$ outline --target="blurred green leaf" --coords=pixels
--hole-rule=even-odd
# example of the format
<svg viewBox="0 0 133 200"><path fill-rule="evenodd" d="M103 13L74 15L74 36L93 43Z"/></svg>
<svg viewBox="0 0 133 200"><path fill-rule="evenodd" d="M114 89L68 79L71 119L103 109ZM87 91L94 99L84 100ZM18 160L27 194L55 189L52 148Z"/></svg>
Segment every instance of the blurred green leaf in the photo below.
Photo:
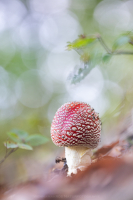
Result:
<svg viewBox="0 0 133 200"><path fill-rule="evenodd" d="M19 139L23 141L24 140L28 137L28 133L22 130L14 129L11 131L16 134L19 138Z"/></svg>
<svg viewBox="0 0 133 200"><path fill-rule="evenodd" d="M122 46L128 43L129 43L130 39L129 36L123 35L125 36L121 36L114 42L113 49L114 50L118 49L117 48Z"/></svg>
<svg viewBox="0 0 133 200"><path fill-rule="evenodd" d="M28 133L24 131L15 129L11 130L13 131L7 133L7 134L10 138L11 139L16 142L25 142L26 138L28 137Z"/></svg>
<svg viewBox="0 0 133 200"><path fill-rule="evenodd" d="M7 149L12 148L17 148L18 146L18 144L14 142L10 141L6 141L8 142L4 142L4 145Z"/></svg>
<svg viewBox="0 0 133 200"><path fill-rule="evenodd" d="M19 137L16 133L12 132L8 132L7 134L10 138L11 139L15 142L20 142L20 138Z"/></svg>
<svg viewBox="0 0 133 200"><path fill-rule="evenodd" d="M72 81L71 82L71 84L75 84L79 82L83 79L88 75L92 68L91 63L90 62L86 63L83 63L82 61L81 67L77 70L74 71L69 75L68 80Z"/></svg>
<svg viewBox="0 0 133 200"><path fill-rule="evenodd" d="M89 37L85 38L80 38L71 43L70 41L69 44L67 46L67 50L78 49L78 48L82 48L88 45L89 44L93 43L96 39L95 37Z"/></svg>
<svg viewBox="0 0 133 200"><path fill-rule="evenodd" d="M89 57L89 62L81 62L81 67L80 65L79 69L75 70L69 75L68 80L70 80L71 84L75 84L79 82L85 78L96 65L100 62L101 62L102 58L102 54L97 51L93 52L92 53Z"/></svg>
<svg viewBox="0 0 133 200"><path fill-rule="evenodd" d="M111 59L112 55L108 54L105 54L102 58L103 62L107 62Z"/></svg>
<svg viewBox="0 0 133 200"><path fill-rule="evenodd" d="M48 142L48 138L47 138L44 136L36 134L29 136L26 141L28 143L32 146L37 146L45 143Z"/></svg>
<svg viewBox="0 0 133 200"><path fill-rule="evenodd" d="M29 145L21 143L18 143L18 147L22 149L29 150L33 150L33 148Z"/></svg>

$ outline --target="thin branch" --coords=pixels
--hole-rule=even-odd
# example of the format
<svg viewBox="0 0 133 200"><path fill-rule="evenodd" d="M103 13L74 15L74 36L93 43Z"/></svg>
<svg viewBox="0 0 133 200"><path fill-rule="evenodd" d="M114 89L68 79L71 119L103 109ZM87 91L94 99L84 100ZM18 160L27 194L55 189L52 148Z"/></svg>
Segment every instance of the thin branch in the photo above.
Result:
<svg viewBox="0 0 133 200"><path fill-rule="evenodd" d="M4 158L0 161L0 165L1 164L5 161L7 157L18 149L19 148L15 148L11 149L8 153L6 151L6 154Z"/></svg>
<svg viewBox="0 0 133 200"><path fill-rule="evenodd" d="M131 51L113 51L109 49L109 48L99 34L98 36L97 34L97 38L102 47L105 49L108 54L115 55L125 55L123 54L128 55L133 55L133 52Z"/></svg>
<svg viewBox="0 0 133 200"><path fill-rule="evenodd" d="M115 51L111 53L113 54L111 55L125 55L123 54L128 55L133 55L133 52L129 51Z"/></svg>
<svg viewBox="0 0 133 200"><path fill-rule="evenodd" d="M5 156L7 153L7 140L6 143L6 153Z"/></svg>
<svg viewBox="0 0 133 200"><path fill-rule="evenodd" d="M133 41L130 40L129 42L132 46L133 45Z"/></svg>
<svg viewBox="0 0 133 200"><path fill-rule="evenodd" d="M100 43L106 51L108 54L112 54L112 52L108 47L103 40L99 34L97 37L97 38Z"/></svg>

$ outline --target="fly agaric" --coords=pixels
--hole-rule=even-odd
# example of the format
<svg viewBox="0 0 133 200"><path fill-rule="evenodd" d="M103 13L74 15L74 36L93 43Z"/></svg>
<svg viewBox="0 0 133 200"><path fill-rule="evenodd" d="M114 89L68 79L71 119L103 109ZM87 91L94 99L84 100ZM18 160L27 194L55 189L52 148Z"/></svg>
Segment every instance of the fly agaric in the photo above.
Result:
<svg viewBox="0 0 133 200"><path fill-rule="evenodd" d="M100 139L101 133L101 122L99 118L99 115L93 110L89 104L82 102L68 102L70 103L66 103L59 108L56 113L52 122L51 129L51 137L54 144L60 147L65 147L65 156L67 161L68 169L68 176L72 174L70 173L76 174L78 168L82 171L88 166L91 164L92 149L96 148L98 145Z"/></svg>

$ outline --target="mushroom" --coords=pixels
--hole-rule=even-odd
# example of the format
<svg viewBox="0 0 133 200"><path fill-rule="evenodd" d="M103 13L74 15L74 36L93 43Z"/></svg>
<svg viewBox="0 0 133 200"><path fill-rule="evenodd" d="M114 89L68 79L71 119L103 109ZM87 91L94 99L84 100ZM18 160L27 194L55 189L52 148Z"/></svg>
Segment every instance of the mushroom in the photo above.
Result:
<svg viewBox="0 0 133 200"><path fill-rule="evenodd" d="M67 161L68 169L68 176L72 175L71 174L71 173L76 174L78 169L82 171L88 166L91 164L92 149L96 148L97 147L100 140L101 132L101 122L99 118L99 116L89 104L82 102L68 102L70 103L66 103L59 108L56 113L52 122L51 129L51 137L54 144L60 147L65 147L65 156Z"/></svg>

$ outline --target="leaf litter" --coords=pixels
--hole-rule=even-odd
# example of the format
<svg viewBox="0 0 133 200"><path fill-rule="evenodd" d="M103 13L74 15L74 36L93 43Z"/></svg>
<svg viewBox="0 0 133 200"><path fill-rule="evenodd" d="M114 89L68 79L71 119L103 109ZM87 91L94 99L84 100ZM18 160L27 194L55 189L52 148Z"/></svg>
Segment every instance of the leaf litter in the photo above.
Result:
<svg viewBox="0 0 133 200"><path fill-rule="evenodd" d="M2 195L1 200L20 200L18 199L26 200L43 200L48 199L53 200L62 199L60 200L69 199L73 199L78 200L83 199L87 200L89 199L100 200L109 199L107 200L115 199L122 200L129 199L133 199L133 146L132 142L133 138L133 134L124 139L120 139L108 145L103 146L94 152L92 159L92 164L84 171L78 171L78 173L69 177L66 176L67 172L67 167L66 162L64 158L62 160L63 154L56 159L56 163L54 167L49 166L49 169L46 170L46 178L40 176L21 184L18 184L18 186L8 188L4 186L3 188L1 185L0 195Z"/></svg>

